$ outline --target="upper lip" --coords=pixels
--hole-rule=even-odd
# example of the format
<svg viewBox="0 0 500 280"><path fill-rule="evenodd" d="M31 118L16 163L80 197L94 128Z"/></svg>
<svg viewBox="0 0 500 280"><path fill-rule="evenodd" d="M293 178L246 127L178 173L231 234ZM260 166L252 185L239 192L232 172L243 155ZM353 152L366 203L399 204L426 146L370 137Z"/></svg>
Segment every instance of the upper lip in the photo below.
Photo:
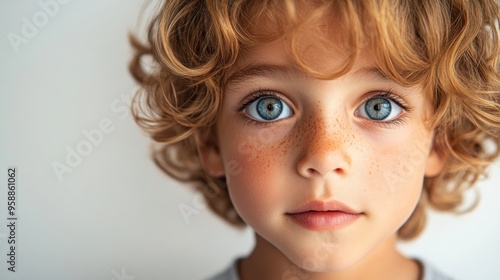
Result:
<svg viewBox="0 0 500 280"><path fill-rule="evenodd" d="M354 210L348 206L340 202L336 201L330 201L312 200L296 208L290 212L287 212L287 214L295 214L313 211L321 212L332 211L344 212L350 214L361 214L362 212Z"/></svg>

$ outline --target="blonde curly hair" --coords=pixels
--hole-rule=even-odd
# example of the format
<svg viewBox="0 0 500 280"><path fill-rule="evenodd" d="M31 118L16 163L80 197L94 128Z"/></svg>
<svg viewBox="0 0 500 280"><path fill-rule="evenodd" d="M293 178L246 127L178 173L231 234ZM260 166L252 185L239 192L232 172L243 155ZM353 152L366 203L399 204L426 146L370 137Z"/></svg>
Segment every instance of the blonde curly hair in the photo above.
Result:
<svg viewBox="0 0 500 280"><path fill-rule="evenodd" d="M448 159L443 170L438 176L424 179L422 198L410 218L398 231L399 239L412 239L424 229L426 204L443 211L456 211L462 203L465 192L475 184L480 177L486 175L485 170L500 155L500 96L498 27L499 23L499 7L495 0L470 1L466 0L381 0L367 1L359 0L315 1L317 8L306 17L299 17L295 1L205 0L167 0L150 23L148 30L148 42L144 44L131 35L131 40L135 53L130 65L130 72L143 88L135 97L132 108L136 122L157 142L153 154L154 161L165 173L178 180L190 183L202 191L211 209L232 224L241 226L245 224L237 215L230 200L224 177L217 178L209 175L203 168L196 148L196 137L210 135L223 98L225 85L229 72L248 48L286 36L293 56L299 66L313 76L323 79L331 79L347 72L358 56L361 45L368 44L374 52L380 69L386 76L403 85L425 85L425 90L433 104L434 113L430 125L435 129L435 144ZM296 34L299 29L316 18L327 16L335 10L339 16L348 57L336 73L321 73L310 67L301 57L296 49ZM265 33L255 27L254 22L264 22L273 28ZM141 59L147 55L154 62L147 68Z"/></svg>

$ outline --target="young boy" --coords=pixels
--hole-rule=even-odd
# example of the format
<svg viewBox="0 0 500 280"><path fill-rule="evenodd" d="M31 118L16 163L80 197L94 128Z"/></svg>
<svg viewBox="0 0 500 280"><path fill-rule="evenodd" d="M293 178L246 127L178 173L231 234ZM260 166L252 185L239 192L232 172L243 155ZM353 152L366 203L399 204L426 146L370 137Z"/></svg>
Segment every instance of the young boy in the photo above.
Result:
<svg viewBox="0 0 500 280"><path fill-rule="evenodd" d="M443 210L455 210L461 203L464 192L471 187L499 155L500 136L500 82L498 74L498 34L499 10L496 1L435 0L423 1L254 1L246 0L167 1L149 26L149 44L145 46L131 39L137 51L130 70L145 90L137 98L133 110L137 123L164 145L154 154L155 162L168 174L180 180L193 183L204 195L211 209L233 225L249 225L255 231L256 246L250 255L234 262L230 268L211 279L449 279L421 260L409 259L396 250L397 239L413 239L424 229L426 205ZM154 68L145 70L139 61L143 55L151 55L156 63Z"/></svg>

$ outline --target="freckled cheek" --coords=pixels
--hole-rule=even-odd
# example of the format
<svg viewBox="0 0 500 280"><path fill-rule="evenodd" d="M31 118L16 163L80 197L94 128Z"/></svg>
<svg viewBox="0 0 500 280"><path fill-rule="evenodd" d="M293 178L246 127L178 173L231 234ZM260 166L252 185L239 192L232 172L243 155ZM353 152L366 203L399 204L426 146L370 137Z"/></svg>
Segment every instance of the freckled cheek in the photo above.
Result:
<svg viewBox="0 0 500 280"><path fill-rule="evenodd" d="M235 150L228 156L238 163L241 172L229 175L228 186L231 199L237 211L247 223L253 224L263 219L258 217L265 216L274 211L282 212L282 207L286 193L286 186L283 179L287 176L284 159L280 157L281 153L277 149L262 146L245 152Z"/></svg>
<svg viewBox="0 0 500 280"><path fill-rule="evenodd" d="M366 188L373 200L367 201L373 208L377 203L377 207L385 213L392 213L393 217L393 222L398 226L410 215L419 199L421 191L425 167L425 151L420 151L420 155L416 153L417 145L408 145L404 147L388 149L384 151L379 150L381 157L374 154L370 155L371 169L368 181L371 187Z"/></svg>

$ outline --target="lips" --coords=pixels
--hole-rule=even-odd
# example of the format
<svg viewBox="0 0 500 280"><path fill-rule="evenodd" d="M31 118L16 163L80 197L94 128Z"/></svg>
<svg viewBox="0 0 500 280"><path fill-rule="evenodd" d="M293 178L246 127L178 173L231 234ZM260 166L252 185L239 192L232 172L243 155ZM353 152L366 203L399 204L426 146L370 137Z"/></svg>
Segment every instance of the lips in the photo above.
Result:
<svg viewBox="0 0 500 280"><path fill-rule="evenodd" d="M338 230L352 223L365 214L359 211L354 210L341 202L333 201L323 202L325 201L313 200L285 214L289 217L296 223L305 228L318 231L325 230Z"/></svg>

